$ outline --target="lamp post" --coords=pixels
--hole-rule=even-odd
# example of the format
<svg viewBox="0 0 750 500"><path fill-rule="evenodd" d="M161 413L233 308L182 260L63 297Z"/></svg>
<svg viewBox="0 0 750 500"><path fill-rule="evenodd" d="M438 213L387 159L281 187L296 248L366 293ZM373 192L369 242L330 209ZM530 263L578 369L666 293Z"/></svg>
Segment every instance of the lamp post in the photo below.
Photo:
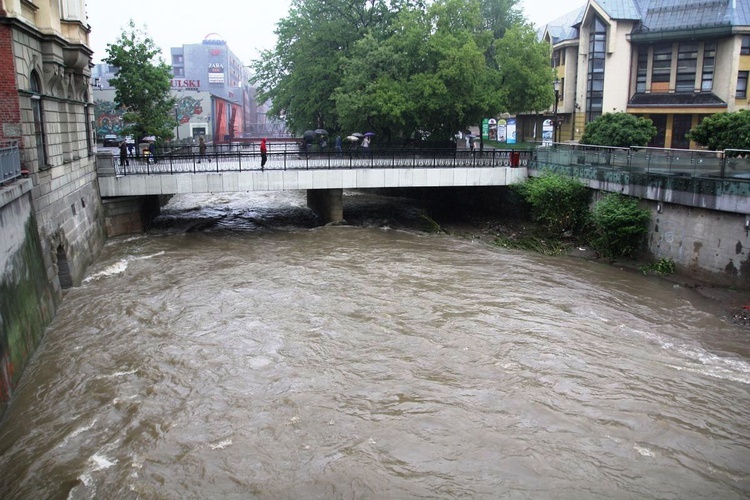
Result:
<svg viewBox="0 0 750 500"><path fill-rule="evenodd" d="M561 82L557 77L553 82L553 86L554 90L555 100L553 114L554 112L553 133L553 142L558 142L558 107L560 87Z"/></svg>

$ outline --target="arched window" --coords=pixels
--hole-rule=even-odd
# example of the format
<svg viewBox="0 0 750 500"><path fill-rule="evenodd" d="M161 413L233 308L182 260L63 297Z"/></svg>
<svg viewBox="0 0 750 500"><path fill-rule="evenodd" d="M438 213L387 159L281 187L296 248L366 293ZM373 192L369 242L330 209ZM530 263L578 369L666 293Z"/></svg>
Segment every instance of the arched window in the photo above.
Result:
<svg viewBox="0 0 750 500"><path fill-rule="evenodd" d="M91 113L91 106L89 102L89 95L87 91L84 95L85 130L87 145L87 151L90 157L93 153L92 128Z"/></svg>
<svg viewBox="0 0 750 500"><path fill-rule="evenodd" d="M37 161L38 169L42 170L47 168L47 157L45 143L44 121L42 101L41 96L41 87L38 75L34 70L30 76L31 104L34 123L34 132L36 143Z"/></svg>

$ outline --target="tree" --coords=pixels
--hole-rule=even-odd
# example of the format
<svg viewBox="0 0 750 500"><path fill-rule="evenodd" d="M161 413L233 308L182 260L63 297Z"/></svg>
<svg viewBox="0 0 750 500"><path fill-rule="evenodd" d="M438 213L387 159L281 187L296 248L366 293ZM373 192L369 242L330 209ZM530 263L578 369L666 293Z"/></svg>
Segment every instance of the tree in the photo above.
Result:
<svg viewBox="0 0 750 500"><path fill-rule="evenodd" d="M550 66L550 46L545 42L537 40L536 34L532 27L526 24L517 24L507 30L504 37L496 42L496 59L499 70L498 75L503 109L509 113L530 112L539 112L550 108L554 103L554 91L552 83L555 77L554 69Z"/></svg>
<svg viewBox="0 0 750 500"><path fill-rule="evenodd" d="M123 133L139 138L152 135L161 139L172 139L172 131L177 125L174 115L175 100L170 93L171 68L159 57L161 52L144 30L137 29L134 22L130 19L129 30L123 30L116 42L107 45L107 57L103 61L118 68L115 78L110 79L110 84L116 89L115 102L126 110L123 119L125 125Z"/></svg>
<svg viewBox="0 0 750 500"><path fill-rule="evenodd" d="M703 119L701 123L687 134L687 138L704 146L713 151L722 151L728 149L737 149L746 150L750 149L750 111L742 109L736 112L714 114Z"/></svg>
<svg viewBox="0 0 750 500"><path fill-rule="evenodd" d="M616 113L605 113L586 125L583 135L579 143L584 144L617 147L646 146L653 137L657 134L657 130L650 119L640 117L622 112Z"/></svg>
<svg viewBox="0 0 750 500"><path fill-rule="evenodd" d="M401 12L392 24L392 33L386 40L378 40L372 36L366 36L355 44L351 57L344 67L344 76L334 98L343 125L352 128L366 127L378 129L389 135L408 137L418 131L428 133L432 139L450 139L456 131L476 122L487 113L499 113L498 80L490 76L484 54L492 42L491 33L485 29L479 1L451 0L438 0L427 9L408 9Z"/></svg>
<svg viewBox="0 0 750 500"><path fill-rule="evenodd" d="M541 64L533 69L543 71L536 79L508 79L508 85L515 85L512 91L502 92L494 43L496 36L504 36L521 18L515 8L516 0L293 0L289 16L278 23L276 32L278 39L275 50L263 52L260 59L252 63L254 75L251 81L259 89L259 100L272 100L271 115L284 114L289 127L296 132L319 127L332 131L374 130L382 137L408 137L417 132L427 132L431 137L445 139L485 117L508 111L503 99L523 91L518 110L547 109L553 102L552 83L553 75L549 62L549 46L536 41L533 30L524 33L531 35L512 47L524 51L529 39L539 51ZM526 53L516 58L528 67L530 57ZM543 89L541 100L536 92Z"/></svg>
<svg viewBox="0 0 750 500"><path fill-rule="evenodd" d="M331 97L339 86L343 75L343 64L352 57L352 48L356 42L369 34L378 39L382 39L387 31L390 20L402 9L422 2L405 0L293 0L288 16L278 22L276 32L277 42L274 50L261 52L261 58L252 62L253 74L251 81L257 88L259 101L271 100L272 104L269 114L276 116L284 115L289 128L299 133L310 128L325 128L329 130L339 130L338 114Z"/></svg>

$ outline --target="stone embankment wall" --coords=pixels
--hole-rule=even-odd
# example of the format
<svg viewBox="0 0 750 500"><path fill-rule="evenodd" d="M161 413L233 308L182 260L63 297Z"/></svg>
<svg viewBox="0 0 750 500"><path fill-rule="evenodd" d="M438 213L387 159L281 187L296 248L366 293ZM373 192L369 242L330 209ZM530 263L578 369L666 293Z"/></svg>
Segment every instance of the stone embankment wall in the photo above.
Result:
<svg viewBox="0 0 750 500"><path fill-rule="evenodd" d="M48 279L29 192L16 185L13 193L4 193L3 201L10 201L0 208L0 258L0 415L4 412L6 404L10 399L25 366L41 339L45 328L53 318L57 301L54 287Z"/></svg>
<svg viewBox="0 0 750 500"><path fill-rule="evenodd" d="M71 164L58 167L60 172L47 174L61 180L56 185L57 189L39 197L39 186L32 188L31 180L25 179L0 189L0 307L0 416L2 416L27 363L43 336L44 330L52 320L63 297L64 289L80 285L87 269L97 258L106 240L102 203L99 196L92 162L90 166Z"/></svg>

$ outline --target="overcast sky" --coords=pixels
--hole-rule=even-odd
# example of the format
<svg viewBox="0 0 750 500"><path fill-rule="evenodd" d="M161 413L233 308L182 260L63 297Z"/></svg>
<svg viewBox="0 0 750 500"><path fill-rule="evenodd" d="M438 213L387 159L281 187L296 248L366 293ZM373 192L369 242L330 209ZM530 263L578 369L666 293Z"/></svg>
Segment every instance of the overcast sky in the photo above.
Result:
<svg viewBox="0 0 750 500"><path fill-rule="evenodd" d="M258 57L260 49L273 49L275 41L274 29L277 21L287 15L290 0L138 0L126 0L122 3L109 0L87 0L88 21L91 27L90 41L94 54L94 62L98 63L105 57L107 44L114 42L132 17L138 27L146 27L147 32L161 49L164 60L170 63L169 48L200 42L213 32L228 43L229 49L246 64ZM536 25L543 24L584 5L586 0L520 0L519 4L528 19Z"/></svg>

